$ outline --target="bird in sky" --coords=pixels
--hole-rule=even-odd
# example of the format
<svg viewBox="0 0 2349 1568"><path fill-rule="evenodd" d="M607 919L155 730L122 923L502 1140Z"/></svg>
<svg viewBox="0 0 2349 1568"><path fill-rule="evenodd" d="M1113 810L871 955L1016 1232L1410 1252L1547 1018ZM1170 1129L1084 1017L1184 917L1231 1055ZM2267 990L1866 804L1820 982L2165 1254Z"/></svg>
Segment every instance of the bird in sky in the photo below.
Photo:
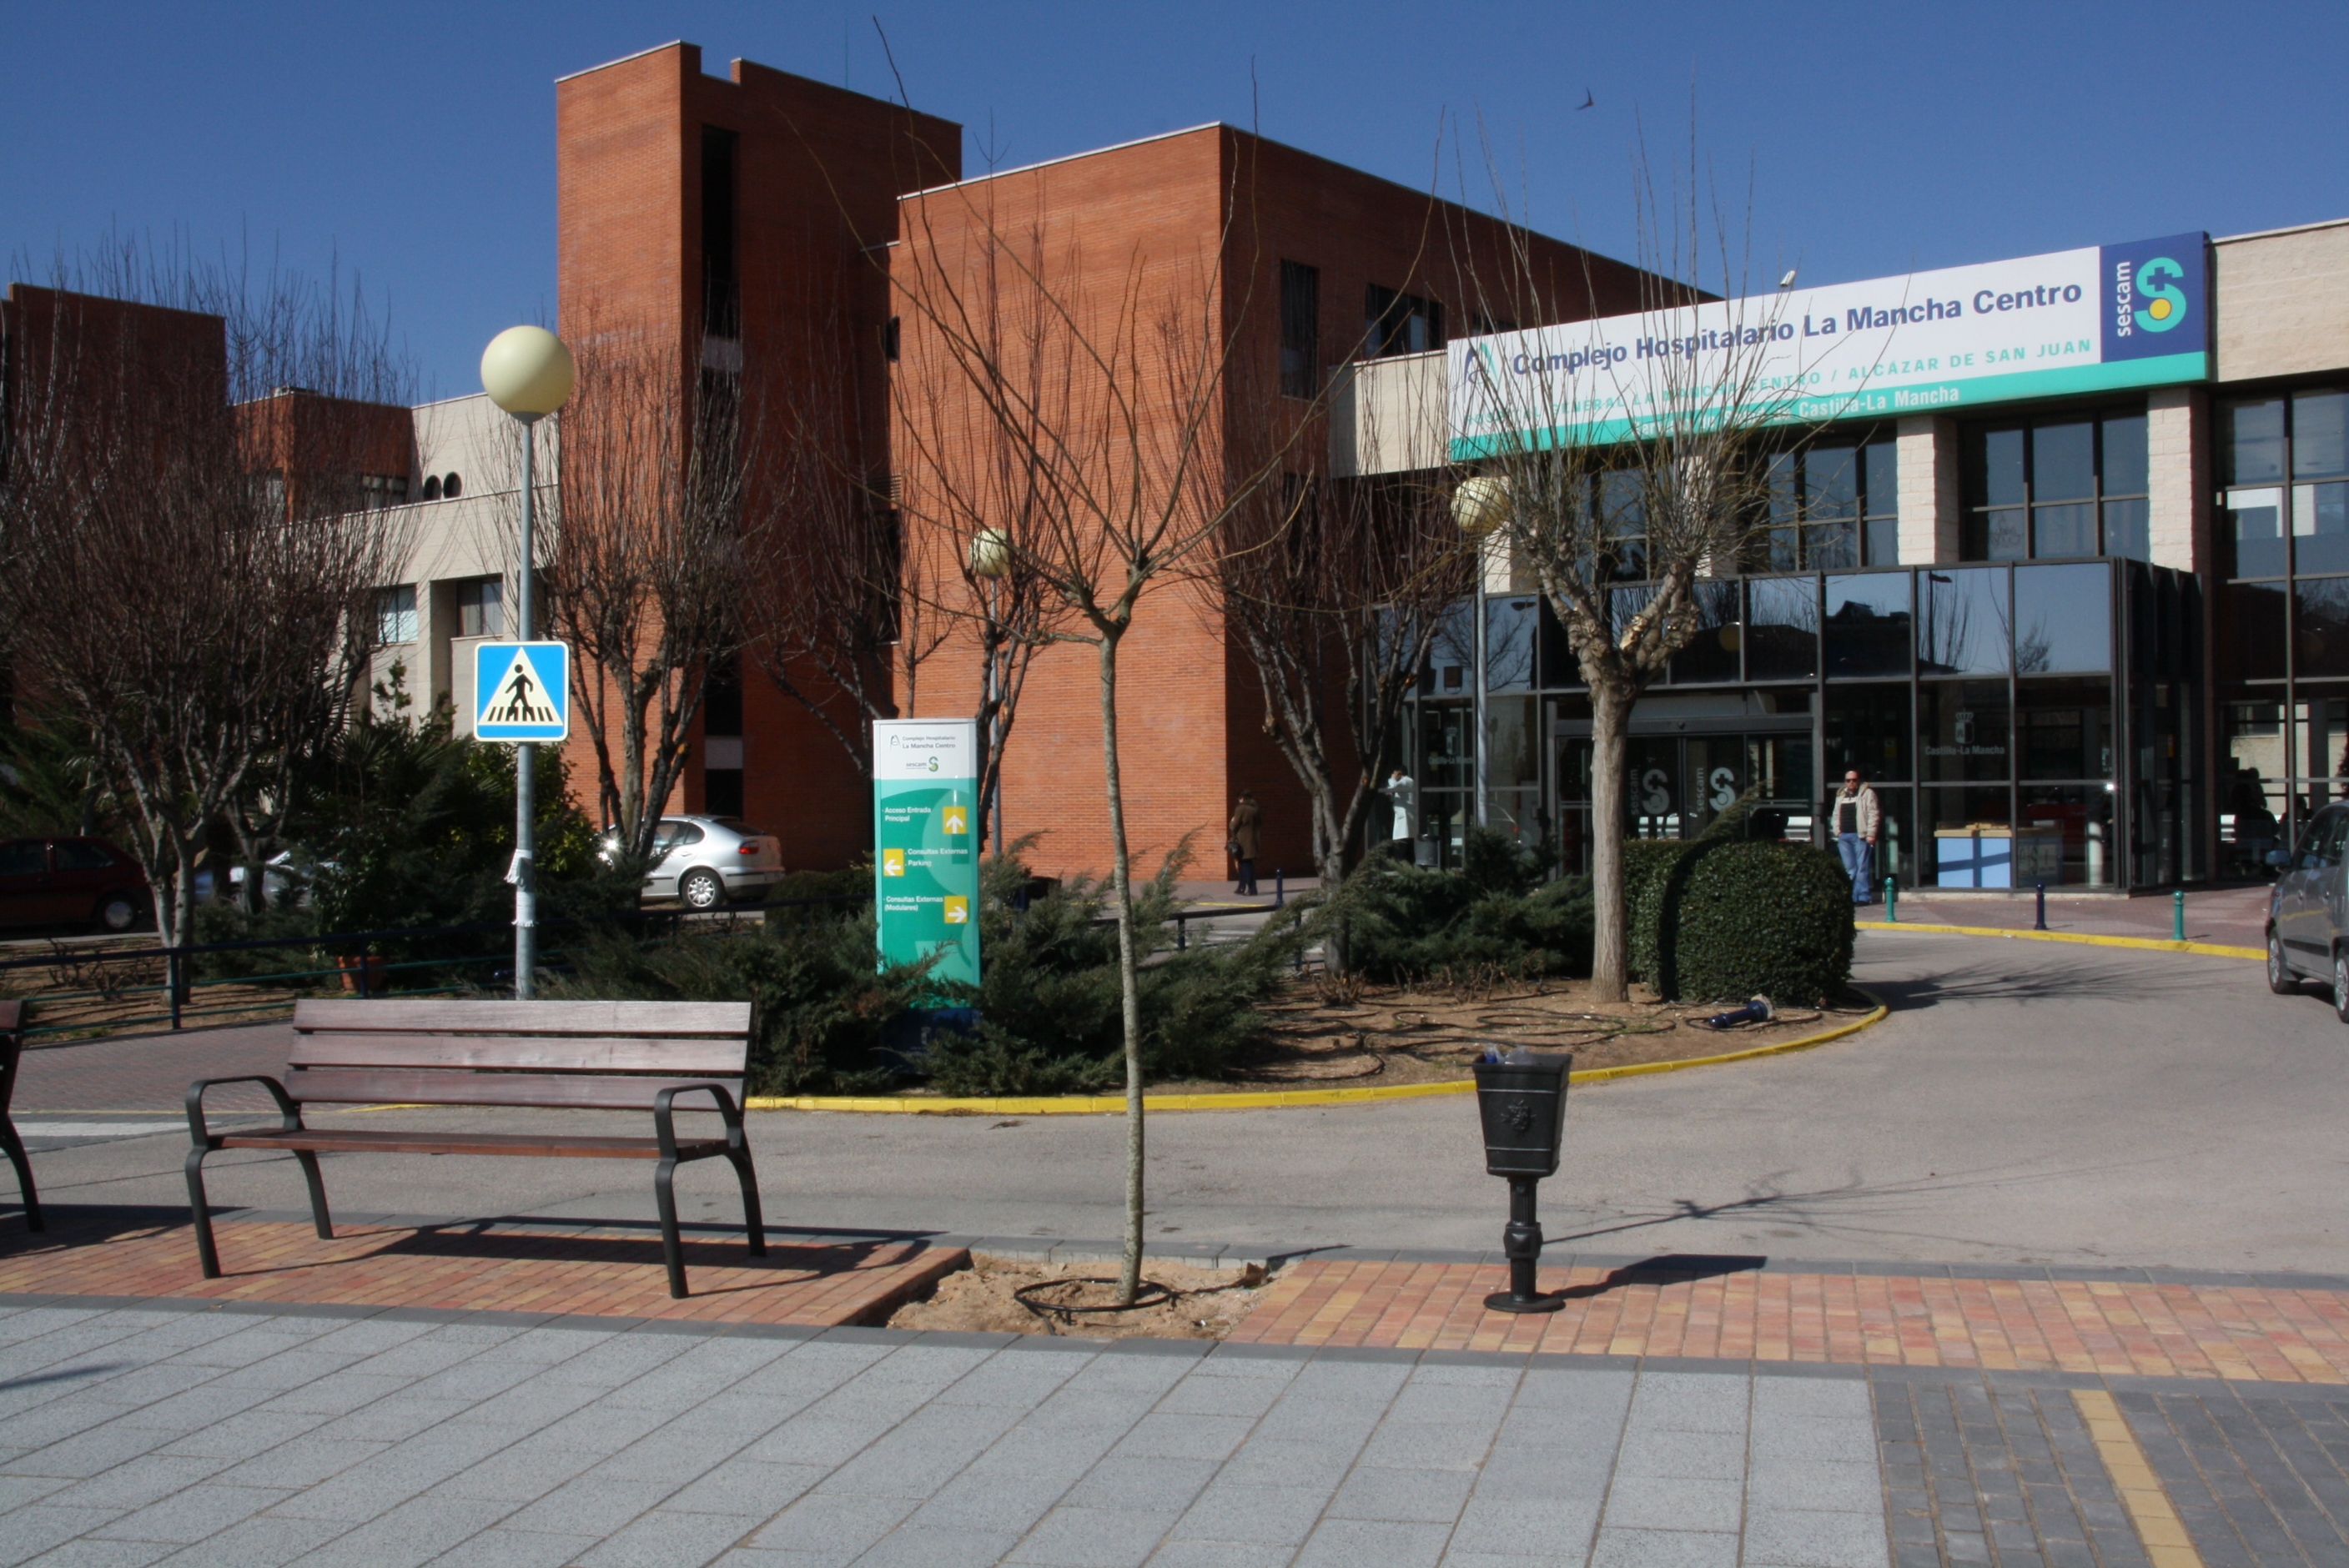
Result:
<svg viewBox="0 0 2349 1568"><path fill-rule="evenodd" d="M1576 107L1576 113L1595 106L1595 98L1590 88L1587 86L1585 102L1581 105Z"/></svg>

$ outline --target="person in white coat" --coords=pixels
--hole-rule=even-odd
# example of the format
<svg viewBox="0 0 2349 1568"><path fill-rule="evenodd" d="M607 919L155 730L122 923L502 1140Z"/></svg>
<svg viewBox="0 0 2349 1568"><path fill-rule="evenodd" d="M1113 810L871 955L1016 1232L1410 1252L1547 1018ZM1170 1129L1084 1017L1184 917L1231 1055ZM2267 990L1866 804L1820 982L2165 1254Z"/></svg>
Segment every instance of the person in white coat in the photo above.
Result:
<svg viewBox="0 0 2349 1568"><path fill-rule="evenodd" d="M1384 792L1390 797L1393 811L1390 854L1408 863L1413 861L1416 812L1416 783L1399 766L1392 769Z"/></svg>

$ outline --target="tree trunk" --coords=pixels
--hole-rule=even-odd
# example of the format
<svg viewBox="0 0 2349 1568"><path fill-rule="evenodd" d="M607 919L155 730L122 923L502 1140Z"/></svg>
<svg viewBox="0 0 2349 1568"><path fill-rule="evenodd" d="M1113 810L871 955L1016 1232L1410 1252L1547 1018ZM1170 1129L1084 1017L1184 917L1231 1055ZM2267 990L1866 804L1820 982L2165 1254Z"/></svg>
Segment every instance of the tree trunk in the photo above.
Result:
<svg viewBox="0 0 2349 1568"><path fill-rule="evenodd" d="M1593 999L1603 1003L1628 1000L1629 963L1628 914L1625 899L1623 839L1629 720L1635 698L1619 681L1597 678L1590 685L1592 707L1591 829L1594 909Z"/></svg>
<svg viewBox="0 0 2349 1568"><path fill-rule="evenodd" d="M1126 1091L1125 1222L1119 1301L1129 1305L1139 1295L1143 1240L1145 1137L1138 971L1129 852L1122 798L1116 701L1118 630L1104 630L1100 640L1100 685L1107 806L1112 845L1112 885L1118 937Z"/></svg>

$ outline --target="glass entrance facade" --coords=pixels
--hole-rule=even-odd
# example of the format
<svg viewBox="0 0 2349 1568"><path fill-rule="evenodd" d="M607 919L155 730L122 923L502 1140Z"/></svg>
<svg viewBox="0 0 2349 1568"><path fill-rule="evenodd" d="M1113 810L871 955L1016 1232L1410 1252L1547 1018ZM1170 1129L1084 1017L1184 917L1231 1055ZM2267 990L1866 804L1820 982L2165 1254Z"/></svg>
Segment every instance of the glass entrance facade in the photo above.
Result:
<svg viewBox="0 0 2349 1568"><path fill-rule="evenodd" d="M2194 857L2201 613L2194 577L2131 560L2106 558L1844 571L1710 582L1701 586L1702 627L1635 709L1626 766L1626 836L1691 838L1742 797L1784 818L1788 837L1823 839L1826 799L1850 769L1876 787L1886 816L1878 869L1910 887L2154 886L2209 874ZM1561 630L1536 596L1488 600L1487 627L1499 616L1512 634L1487 637L1485 823L1552 854L1561 870L1587 870L1591 835L1591 722ZM1454 863L1477 810L1474 682L1423 684L1413 734L1436 864ZM2325 746L2349 745L2349 693L2335 711L2298 722L2327 725ZM2282 710L2240 720L2286 727Z"/></svg>

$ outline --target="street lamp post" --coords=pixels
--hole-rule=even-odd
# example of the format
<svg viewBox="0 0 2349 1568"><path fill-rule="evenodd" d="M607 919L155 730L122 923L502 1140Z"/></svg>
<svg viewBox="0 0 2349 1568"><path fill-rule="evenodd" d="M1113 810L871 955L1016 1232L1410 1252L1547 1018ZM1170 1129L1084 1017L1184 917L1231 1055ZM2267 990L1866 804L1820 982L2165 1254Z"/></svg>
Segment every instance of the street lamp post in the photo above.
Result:
<svg viewBox="0 0 2349 1568"><path fill-rule="evenodd" d="M999 585L1012 569L1012 551L1008 534L1001 529L990 527L980 529L970 544L969 562L972 572L987 583L987 607L990 645L985 675L988 715L988 758L996 758L1001 734L1001 705L1004 685L999 602ZM999 759L990 780L990 800L979 802L983 823L991 808L994 851L999 857L1004 855L1001 768Z"/></svg>
<svg viewBox="0 0 2349 1568"><path fill-rule="evenodd" d="M514 641L528 642L533 637L534 541L534 426L539 419L558 410L570 395L576 377L572 355L554 335L538 326L510 327L492 339L483 354L481 369L483 387L494 403L517 419L522 428L522 485ZM530 999L534 994L536 904L534 879L534 746L524 741L515 746L516 799L516 848L510 876L515 886L515 943L514 993L518 999Z"/></svg>

